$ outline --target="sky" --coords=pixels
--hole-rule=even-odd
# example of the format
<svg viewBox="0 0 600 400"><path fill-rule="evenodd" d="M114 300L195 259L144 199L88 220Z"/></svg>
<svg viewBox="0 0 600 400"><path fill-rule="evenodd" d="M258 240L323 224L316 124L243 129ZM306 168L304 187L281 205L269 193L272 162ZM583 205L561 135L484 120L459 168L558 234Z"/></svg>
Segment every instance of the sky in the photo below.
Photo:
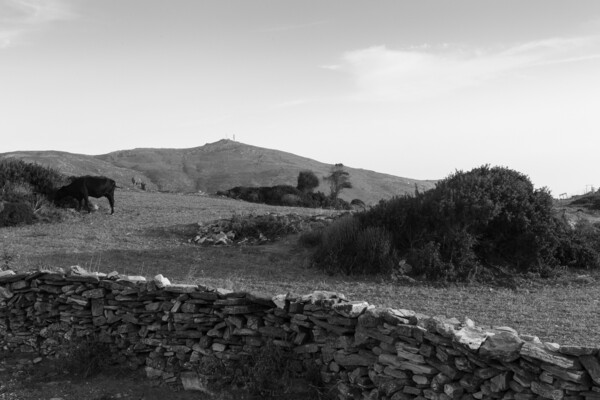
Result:
<svg viewBox="0 0 600 400"><path fill-rule="evenodd" d="M224 139L289 152L312 159L416 179L438 179L487 164L507 167L528 175L536 188L547 187L555 197L582 193L600 185L600 1L512 0L422 0L416 1L296 0L0 0L0 152L31 150L54 150L93 155L135 148L191 148Z"/></svg>

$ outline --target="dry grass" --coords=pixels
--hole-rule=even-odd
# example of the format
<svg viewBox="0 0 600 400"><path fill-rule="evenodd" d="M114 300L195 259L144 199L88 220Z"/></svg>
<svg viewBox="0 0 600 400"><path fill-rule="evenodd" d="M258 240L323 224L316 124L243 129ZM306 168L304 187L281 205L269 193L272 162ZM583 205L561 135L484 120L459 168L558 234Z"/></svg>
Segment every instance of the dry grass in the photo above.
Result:
<svg viewBox="0 0 600 400"><path fill-rule="evenodd" d="M101 210L91 214L75 214L62 223L0 229L0 267L7 265L14 269L27 270L39 267L66 267L77 264L90 270L152 276L161 273L176 282L193 282L232 289L260 291L272 294L287 293L305 294L317 289L339 291L352 300L366 300L375 305L411 309L424 314L473 319L479 325L511 326L520 332L539 336L542 340L568 344L583 344L600 346L600 283L587 284L570 281L568 277L557 281L534 284L514 290L478 286L456 287L405 286L393 284L383 278L366 278L332 277L308 267L308 252L297 246L295 236L278 243L251 247L202 247L187 242L193 237L199 223L230 217L234 213L242 214L274 211L283 213L316 214L322 210L276 207L199 196L127 191L118 191L116 196L115 216L108 215L108 205L105 199L95 200Z"/></svg>

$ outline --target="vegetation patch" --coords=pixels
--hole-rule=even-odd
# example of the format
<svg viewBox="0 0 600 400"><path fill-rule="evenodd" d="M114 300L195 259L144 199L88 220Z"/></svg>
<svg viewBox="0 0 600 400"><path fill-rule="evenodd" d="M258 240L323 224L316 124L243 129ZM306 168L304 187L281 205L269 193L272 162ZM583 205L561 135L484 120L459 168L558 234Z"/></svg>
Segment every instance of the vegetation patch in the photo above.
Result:
<svg viewBox="0 0 600 400"><path fill-rule="evenodd" d="M207 358L200 366L199 374L208 378L211 388L216 391L226 390L234 392L238 390L254 398L269 399L296 399L300 400L325 399L326 390L320 378L319 367L311 358L301 362L294 358L290 351L269 342L248 352L238 359L222 360L215 358Z"/></svg>
<svg viewBox="0 0 600 400"><path fill-rule="evenodd" d="M600 210L600 188L598 191L590 193L572 200L569 204L582 207L592 210Z"/></svg>
<svg viewBox="0 0 600 400"><path fill-rule="evenodd" d="M347 275L378 274L382 273L387 274L391 273L400 260L393 245L391 234L382 227L372 226L362 226L359 220L351 215L346 215L322 230L320 235L306 234L302 236L301 242L307 244L318 242L318 247L313 257L314 262L326 272L330 274L342 273Z"/></svg>
<svg viewBox="0 0 600 400"><path fill-rule="evenodd" d="M8 202L0 204L0 226L4 227L11 226L15 226L23 224L30 224L34 221L35 217L32 209L29 204L25 203L15 202Z"/></svg>
<svg viewBox="0 0 600 400"><path fill-rule="evenodd" d="M13 159L2 159L0 163L0 226L14 226L33 223L37 221L51 222L61 220L62 216L52 204L52 198L56 188L66 181L66 177L54 170L43 166Z"/></svg>
<svg viewBox="0 0 600 400"><path fill-rule="evenodd" d="M216 194L250 202L271 205L299 207L349 210L353 207L345 200L338 198L334 199L321 192L303 192L292 186L288 185L279 185L275 186L253 187L246 187L240 186L224 191L220 191Z"/></svg>
<svg viewBox="0 0 600 400"><path fill-rule="evenodd" d="M55 364L57 370L63 373L67 373L71 376L84 379L95 376L108 371L113 368L115 363L111 358L112 354L110 347L106 344L99 341L97 337L91 336L76 338L69 342L63 343L61 352L57 356Z"/></svg>
<svg viewBox="0 0 600 400"><path fill-rule="evenodd" d="M468 172L458 172L437 183L435 189L383 201L368 211L358 214L325 229L313 257L313 264L329 272L338 271L346 274L387 272L400 264L398 260L406 260L410 268L402 264L411 275L430 280L462 281L485 280L500 275L511 275L506 271L533 272L548 276L559 267L594 268L600 266L597 238L600 234L597 225L572 229L555 215L551 196L546 189L535 189L527 176L507 168L483 166Z"/></svg>
<svg viewBox="0 0 600 400"><path fill-rule="evenodd" d="M331 192L328 196L321 192L312 192L319 184L319 179L312 171L301 171L298 176L297 181L297 186L285 185L254 187L248 187L240 186L224 191L216 192L219 195L255 203L283 206L348 210L353 209L352 204L338 197L341 190L352 188L350 181L349 174L344 168L343 164L336 164L333 168L331 174L322 178L329 183ZM355 199L354 202L364 207L364 203L360 199Z"/></svg>

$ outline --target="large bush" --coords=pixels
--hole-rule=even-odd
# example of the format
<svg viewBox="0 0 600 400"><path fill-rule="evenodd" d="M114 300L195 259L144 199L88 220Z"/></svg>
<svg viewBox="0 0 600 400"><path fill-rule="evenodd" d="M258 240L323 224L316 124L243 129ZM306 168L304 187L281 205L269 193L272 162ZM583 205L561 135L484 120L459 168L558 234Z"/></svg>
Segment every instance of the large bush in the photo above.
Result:
<svg viewBox="0 0 600 400"><path fill-rule="evenodd" d="M598 267L597 249L589 244L596 231L585 233L571 231L567 226L554 216L551 197L546 189L535 189L527 176L507 168L483 166L468 172L459 171L438 182L435 188L425 192L417 192L412 196L404 196L381 202L370 210L357 215L353 224L355 231L365 231L369 228L377 228L389 234L395 252L412 265L412 273L432 279L460 280L477 278L477 274L483 270L497 267L501 270L511 268L521 271L545 272L559 265ZM333 245L329 253L323 249L317 251L315 258L317 264L322 265L320 254L329 254L337 252ZM366 265L356 269L363 271L380 269ZM346 244L347 249L356 249L359 243L355 240L352 244ZM326 231L323 240L323 246L330 246ZM327 265L329 269L343 269L343 265ZM330 264L337 262L331 258ZM336 258L343 261L343 257Z"/></svg>

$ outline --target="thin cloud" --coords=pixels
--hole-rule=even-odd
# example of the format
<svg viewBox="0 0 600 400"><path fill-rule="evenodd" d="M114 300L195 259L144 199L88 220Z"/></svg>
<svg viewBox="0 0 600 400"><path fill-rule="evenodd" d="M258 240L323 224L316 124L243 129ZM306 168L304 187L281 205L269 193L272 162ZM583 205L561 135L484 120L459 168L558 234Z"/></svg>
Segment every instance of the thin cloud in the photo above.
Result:
<svg viewBox="0 0 600 400"><path fill-rule="evenodd" d="M0 0L0 48L5 48L13 46L24 36L30 33L38 30L52 22L71 19L77 16L65 0Z"/></svg>
<svg viewBox="0 0 600 400"><path fill-rule="evenodd" d="M345 53L339 66L325 68L344 71L352 76L358 90L355 98L362 100L414 100L435 97L442 94L483 83L526 68L554 64L583 61L597 59L600 53L600 37L596 36L575 38L560 38L531 42L500 49L478 49L454 45L446 45L435 47L427 45L401 50L393 50L383 46L377 46Z"/></svg>
<svg viewBox="0 0 600 400"><path fill-rule="evenodd" d="M291 24L271 27L263 28L256 31L264 33L282 32L310 28L321 25L325 24L329 21L324 20L320 21L317 21L300 24Z"/></svg>
<svg viewBox="0 0 600 400"><path fill-rule="evenodd" d="M283 109L295 107L304 105L310 103L314 102L316 100L306 99L295 99L293 100L283 101L283 102L275 104L270 107L272 109Z"/></svg>
<svg viewBox="0 0 600 400"><path fill-rule="evenodd" d="M596 60L600 59L600 53L596 54L592 54L584 56L581 56L563 59L558 60L554 61L548 61L544 63L544 65L559 64L573 63L580 62Z"/></svg>

